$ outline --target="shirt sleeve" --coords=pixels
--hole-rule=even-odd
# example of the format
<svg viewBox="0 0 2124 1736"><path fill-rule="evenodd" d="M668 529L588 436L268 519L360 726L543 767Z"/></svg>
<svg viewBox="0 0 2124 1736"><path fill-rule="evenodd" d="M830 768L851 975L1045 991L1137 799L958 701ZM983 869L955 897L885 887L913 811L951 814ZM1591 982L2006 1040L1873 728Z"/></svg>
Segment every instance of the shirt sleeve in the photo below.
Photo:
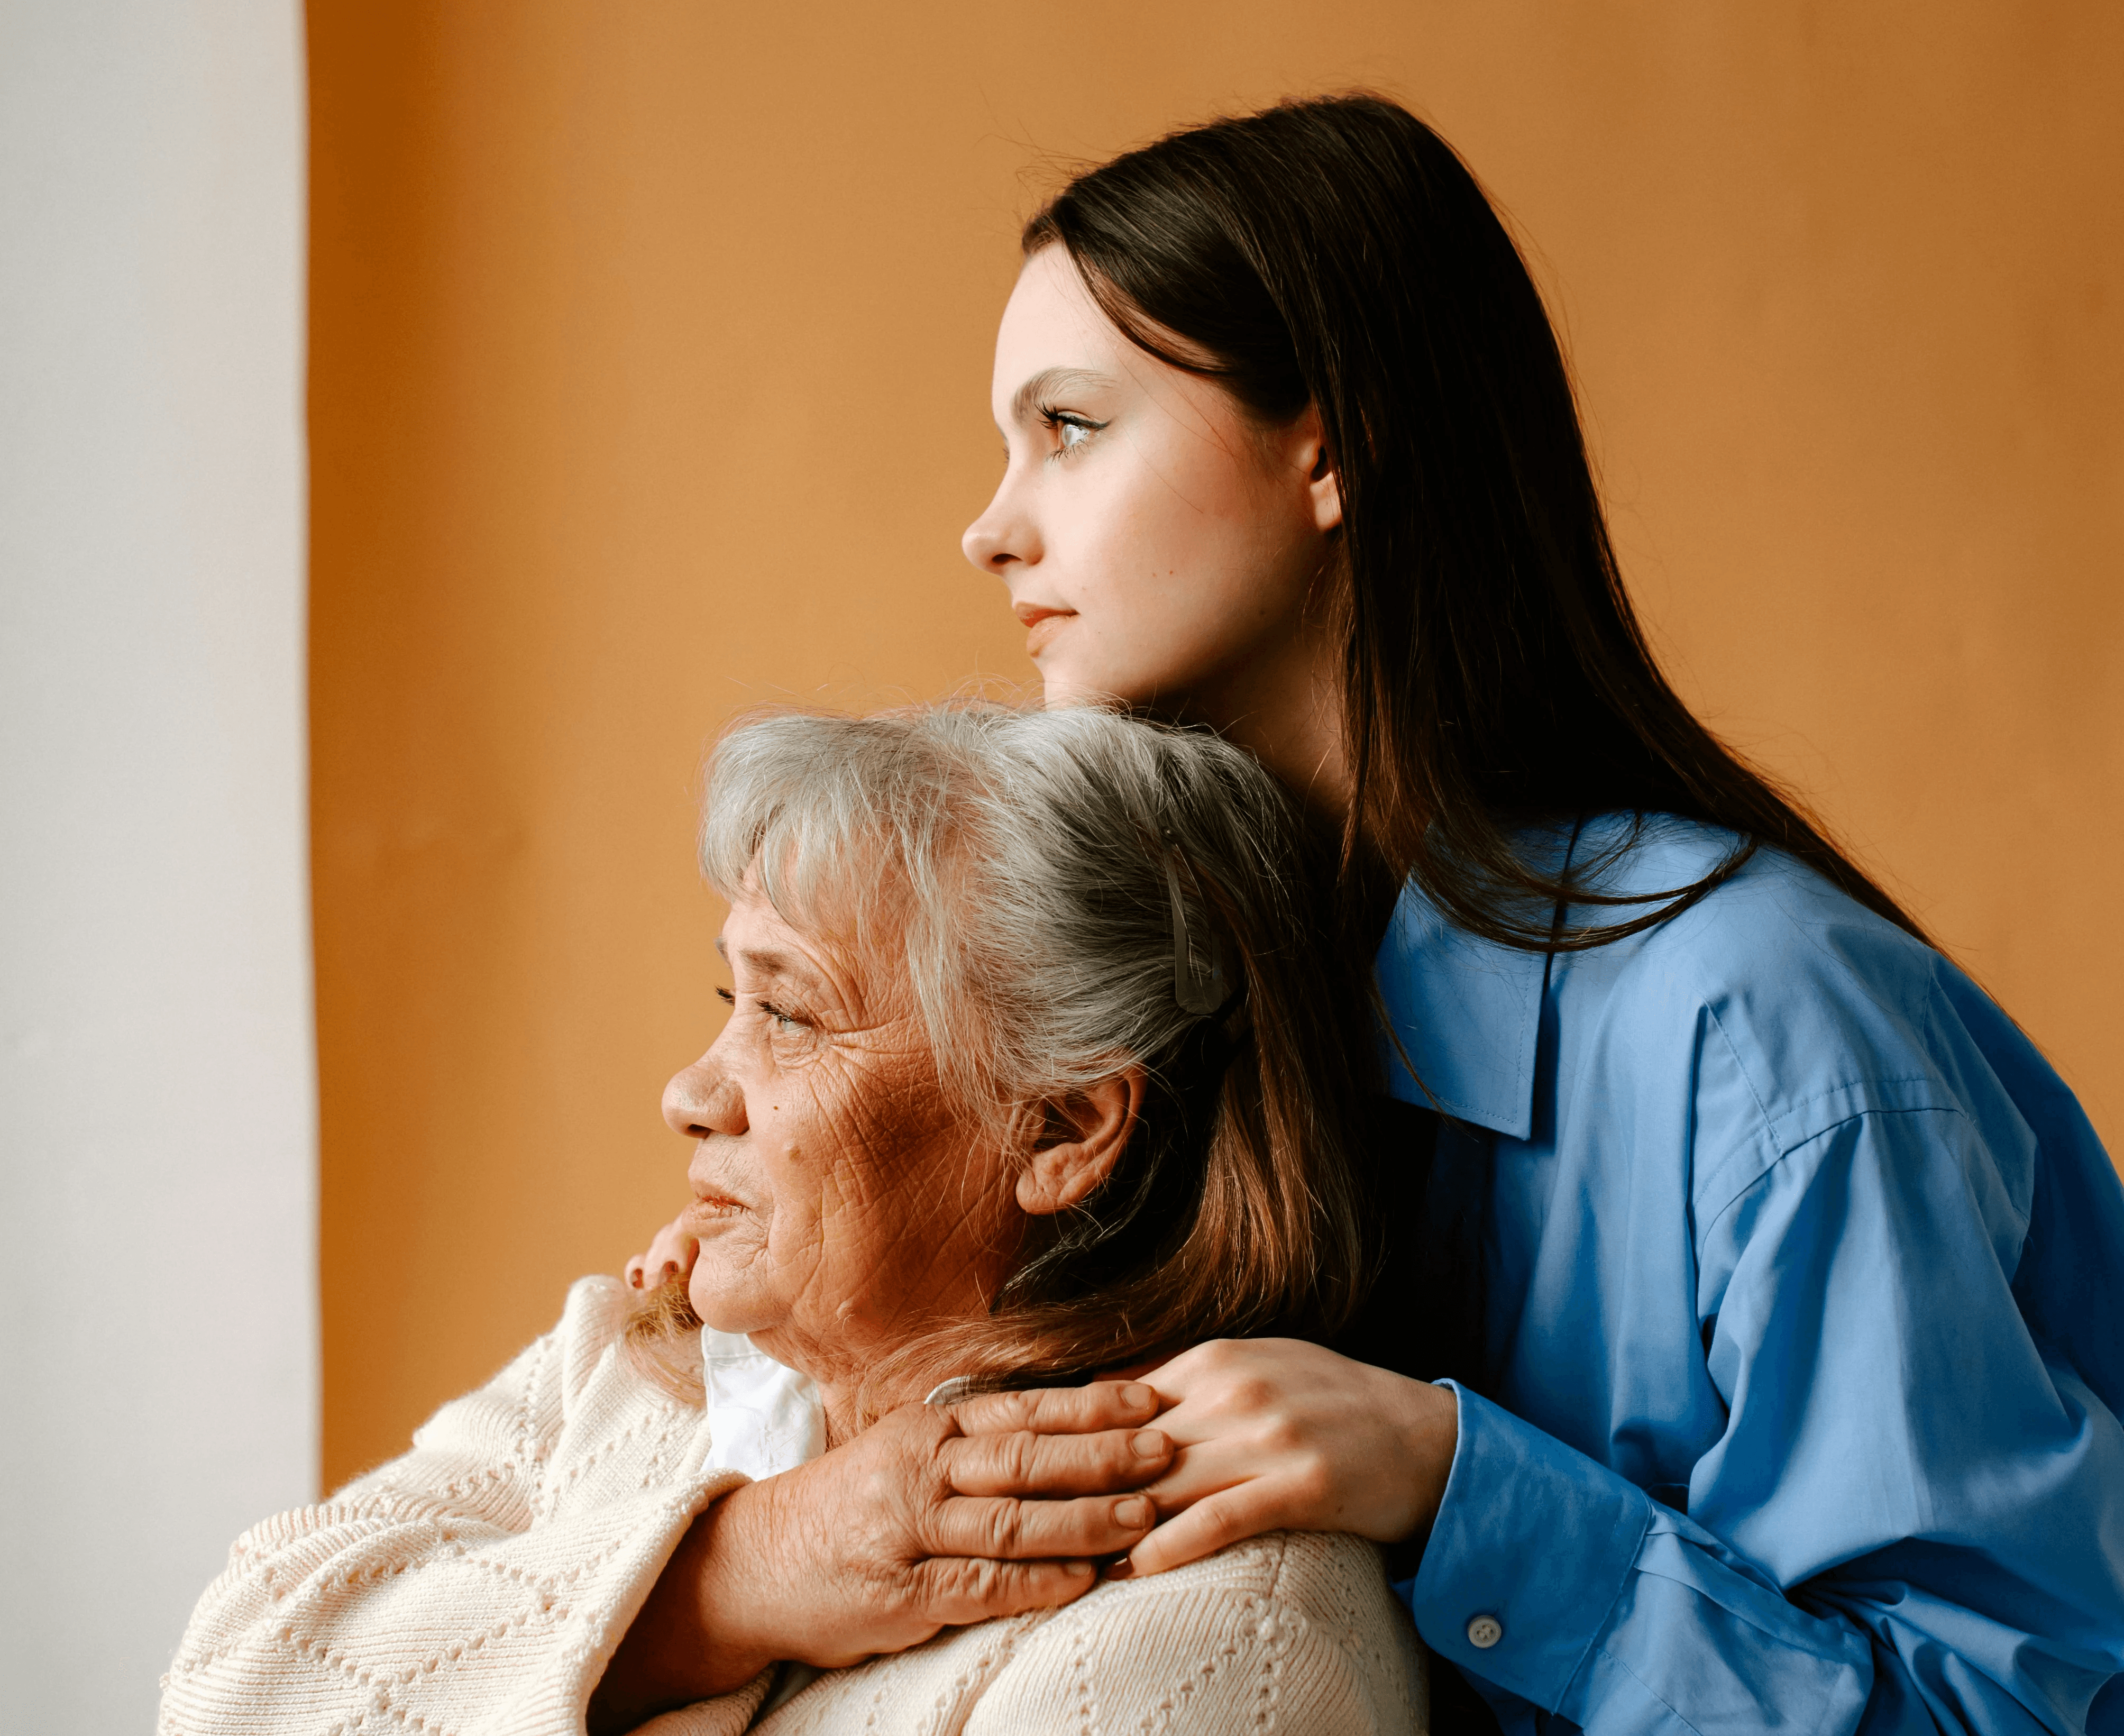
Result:
<svg viewBox="0 0 2124 1736"><path fill-rule="evenodd" d="M1685 1514L1473 1392L1459 1390L1460 1437L1445 1497L1416 1579L1402 1586L1426 1642L1497 1695L1562 1716L1590 1733L1759 1731L1801 1723L1821 1732L2028 1732L2124 1729L2124 1701L2103 1687L2124 1666L2124 1433L2066 1360L2032 1335L2012 1294L2025 1219L2005 1223L1981 1143L1966 1117L1936 1112L1854 1114L1790 1150L1702 1235L1704 1263L1731 1273L1703 1328L1708 1368L1729 1412L1725 1433L1694 1467Z"/></svg>

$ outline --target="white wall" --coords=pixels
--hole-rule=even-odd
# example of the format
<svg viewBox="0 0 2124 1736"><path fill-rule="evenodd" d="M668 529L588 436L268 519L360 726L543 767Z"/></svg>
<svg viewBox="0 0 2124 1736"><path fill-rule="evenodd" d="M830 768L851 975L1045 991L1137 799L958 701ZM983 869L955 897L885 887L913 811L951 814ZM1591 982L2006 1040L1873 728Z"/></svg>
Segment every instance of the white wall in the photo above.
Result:
<svg viewBox="0 0 2124 1736"><path fill-rule="evenodd" d="M312 1497L317 1452L314 1093L309 985L303 695L303 228L304 167L300 11L297 0L0 0L0 1727L48 1736L150 1729L159 1678L194 1601L247 1522Z"/></svg>

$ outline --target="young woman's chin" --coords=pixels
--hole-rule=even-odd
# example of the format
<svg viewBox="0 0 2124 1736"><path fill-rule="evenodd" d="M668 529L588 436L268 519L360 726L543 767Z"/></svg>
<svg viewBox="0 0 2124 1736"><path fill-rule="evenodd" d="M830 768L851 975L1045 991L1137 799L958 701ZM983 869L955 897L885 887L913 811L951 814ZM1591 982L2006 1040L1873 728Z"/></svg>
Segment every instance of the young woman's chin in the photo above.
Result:
<svg viewBox="0 0 2124 1736"><path fill-rule="evenodd" d="M1114 660L1097 656L1096 647L1069 643L1067 633L1053 637L1034 659L1041 679L1044 703L1049 709L1088 704L1121 704L1132 708L1144 704L1155 693L1155 683L1144 680L1142 672L1116 665ZM1083 638L1080 623L1071 623Z"/></svg>
<svg viewBox="0 0 2124 1736"><path fill-rule="evenodd" d="M1220 647L1177 642L1172 629L1146 627L1119 635L1121 643L1093 632L1082 619L1073 619L1064 632L1054 635L1034 658L1042 684L1044 704L1050 708L1087 704L1118 704L1172 721L1193 714L1195 699L1217 689L1222 685L1207 672L1218 669ZM1145 652L1154 647L1165 654L1147 658ZM1224 718L1200 719L1221 724Z"/></svg>
<svg viewBox="0 0 2124 1736"><path fill-rule="evenodd" d="M1085 705L1121 705L1133 708L1143 704L1144 696L1130 689L1125 680L1101 680L1077 667L1059 661L1041 666L1043 704L1050 709Z"/></svg>

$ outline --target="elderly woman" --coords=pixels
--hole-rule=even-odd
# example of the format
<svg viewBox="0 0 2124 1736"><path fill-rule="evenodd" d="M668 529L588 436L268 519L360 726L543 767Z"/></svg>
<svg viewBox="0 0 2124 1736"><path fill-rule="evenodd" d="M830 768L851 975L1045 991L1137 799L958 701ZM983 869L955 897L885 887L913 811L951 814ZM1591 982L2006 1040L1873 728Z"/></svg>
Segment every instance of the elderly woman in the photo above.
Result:
<svg viewBox="0 0 2124 1736"><path fill-rule="evenodd" d="M777 716L728 735L711 764L703 841L706 873L731 907L719 945L734 979L726 1028L666 1091L666 1117L693 1138L691 1277L643 1300L612 1279L576 1284L559 1325L482 1389L442 1409L400 1460L243 1536L197 1611L165 1689L164 1730L689 1731L1419 1731L1425 1726L1425 1664L1372 1546L1351 1536L1273 1533L1163 1575L1099 1579L1094 1562L1140 1541L1155 1515L1142 1495L1018 1504L990 1498L995 1455L1038 1452L1038 1438L961 1426L984 1406L1053 1427L1074 1408L1107 1463L1090 1487L1149 1481L1172 1462L1172 1444L1153 1427L1156 1395L1127 1377L1204 1338L1332 1334L1351 1316L1368 1275L1358 1145L1366 1000L1313 929L1316 885L1290 804L1252 759L1218 741L1089 709L1036 713L960 705L870 718ZM746 1557L747 1517L822 1468L811 1461L846 1442L854 1453L924 1456L952 1493L937 1508L975 1579L1018 1554L1015 1616L869 1637L860 1654L823 1655L806 1634L801 1564ZM948 1572L951 1536L924 1549Z"/></svg>

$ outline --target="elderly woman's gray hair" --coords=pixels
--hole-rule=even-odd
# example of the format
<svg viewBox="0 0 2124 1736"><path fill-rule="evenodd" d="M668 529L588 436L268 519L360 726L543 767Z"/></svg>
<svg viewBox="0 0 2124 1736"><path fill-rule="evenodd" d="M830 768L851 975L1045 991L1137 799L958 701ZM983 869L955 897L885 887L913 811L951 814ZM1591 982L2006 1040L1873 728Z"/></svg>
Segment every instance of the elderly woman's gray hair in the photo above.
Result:
<svg viewBox="0 0 2124 1736"><path fill-rule="evenodd" d="M707 877L727 897L752 881L788 921L858 944L899 946L947 1089L986 1137L1009 1141L1026 1112L1135 1066L1147 1075L1145 1103L1127 1149L1108 1181L1031 1247L985 1322L923 1341L910 1360L995 1381L1054 1378L1130 1362L1202 1338L1274 1330L1324 1334L1347 1319L1365 1282L1357 1167L1371 1060L1368 1002L1327 933L1328 868L1292 802L1252 757L1218 738L1090 708L1038 711L961 702L862 717L789 713L743 720L720 741L707 769L701 850Z"/></svg>

